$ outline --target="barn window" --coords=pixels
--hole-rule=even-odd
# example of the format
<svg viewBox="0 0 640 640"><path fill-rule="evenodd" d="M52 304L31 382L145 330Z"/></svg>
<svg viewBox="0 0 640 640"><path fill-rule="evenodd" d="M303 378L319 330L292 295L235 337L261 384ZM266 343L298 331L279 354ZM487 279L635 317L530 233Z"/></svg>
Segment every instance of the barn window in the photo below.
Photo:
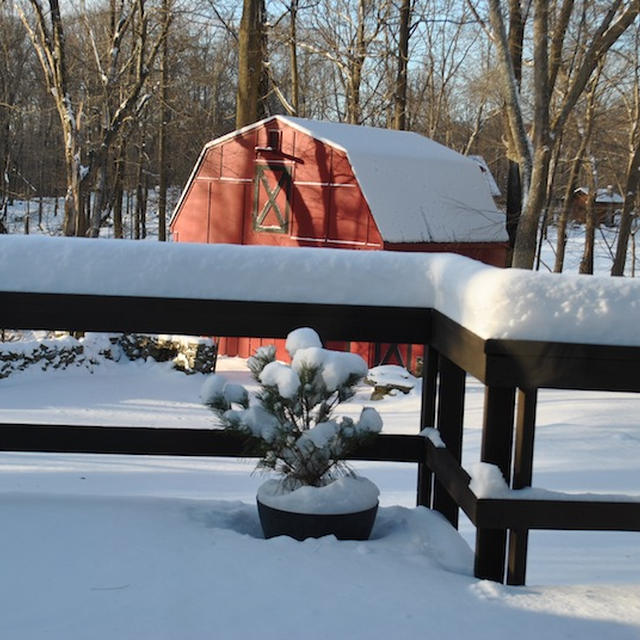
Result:
<svg viewBox="0 0 640 640"><path fill-rule="evenodd" d="M256 164L253 216L253 225L255 230L279 233L287 233L289 228L290 196L291 177L289 168L283 165Z"/></svg>
<svg viewBox="0 0 640 640"><path fill-rule="evenodd" d="M280 130L272 129L268 131L268 147L273 151L279 152L281 149L282 133Z"/></svg>

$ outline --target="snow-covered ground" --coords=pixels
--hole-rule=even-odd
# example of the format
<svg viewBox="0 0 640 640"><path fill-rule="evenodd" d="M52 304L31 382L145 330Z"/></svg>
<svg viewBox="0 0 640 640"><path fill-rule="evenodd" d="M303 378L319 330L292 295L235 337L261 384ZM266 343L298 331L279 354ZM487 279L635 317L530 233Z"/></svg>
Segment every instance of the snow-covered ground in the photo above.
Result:
<svg viewBox="0 0 640 640"><path fill-rule="evenodd" d="M527 588L506 587L472 578L473 527L463 519L460 536L436 514L415 507L415 465L366 462L356 466L381 489L381 508L370 542L338 542L331 538L301 542L283 539L261 540L254 497L262 478L251 474L252 460L2 453L0 457L0 637L13 639L60 638L274 638L286 636L311 638L508 637L516 633L523 638L640 638L640 547L637 533L532 532ZM91 424L213 427L213 415L198 401L204 376L177 373L165 365L146 363L106 363L89 372L83 368L51 372L27 371L0 381L0 421ZM536 440L534 484L551 490L640 494L640 435L637 430L638 400L634 395L542 391ZM374 404L384 418L384 431L416 433L420 389L372 403L364 385L341 413L357 416L363 404ZM469 467L479 459L482 387L470 379L467 397L464 464ZM242 360L221 358L219 368L229 379L255 389Z"/></svg>

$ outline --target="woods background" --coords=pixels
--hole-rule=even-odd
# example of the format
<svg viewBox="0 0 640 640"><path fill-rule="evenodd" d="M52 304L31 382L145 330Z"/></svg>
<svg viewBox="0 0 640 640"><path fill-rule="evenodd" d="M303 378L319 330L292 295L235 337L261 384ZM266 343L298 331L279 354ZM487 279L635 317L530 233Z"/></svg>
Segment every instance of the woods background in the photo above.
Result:
<svg viewBox="0 0 640 640"><path fill-rule="evenodd" d="M136 217L135 237L143 237L147 192L156 189L160 239L166 239L167 189L184 184L205 142L266 115L279 113L416 131L465 154L484 156L502 190L516 267L535 267L536 248L549 223L558 227L555 271L563 271L564 230L569 221L571 195L577 187L606 188L620 194L618 248L611 273L621 275L634 223L640 177L640 0L602 2L595 0L246 0L242 3L208 0L0 1L0 225L12 200L65 196L63 233L96 236L104 224L113 225L114 235L121 238L125 212ZM581 272L593 271L593 239L597 222L593 205L587 207L585 252Z"/></svg>

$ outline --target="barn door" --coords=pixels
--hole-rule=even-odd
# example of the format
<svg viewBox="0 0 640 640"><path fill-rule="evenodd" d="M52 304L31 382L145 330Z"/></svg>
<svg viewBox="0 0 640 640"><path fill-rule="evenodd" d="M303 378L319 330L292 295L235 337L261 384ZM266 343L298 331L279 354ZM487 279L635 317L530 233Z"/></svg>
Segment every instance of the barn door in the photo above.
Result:
<svg viewBox="0 0 640 640"><path fill-rule="evenodd" d="M289 227L291 176L289 167L281 165L256 164L255 189L253 215L253 226L256 231L265 231L279 233L288 233Z"/></svg>

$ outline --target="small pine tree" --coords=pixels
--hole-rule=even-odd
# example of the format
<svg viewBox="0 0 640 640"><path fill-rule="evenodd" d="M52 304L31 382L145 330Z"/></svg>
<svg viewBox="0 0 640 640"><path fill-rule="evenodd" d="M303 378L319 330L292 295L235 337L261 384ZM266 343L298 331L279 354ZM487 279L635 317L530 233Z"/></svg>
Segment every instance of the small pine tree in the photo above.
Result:
<svg viewBox="0 0 640 640"><path fill-rule="evenodd" d="M275 346L260 347L247 363L252 375L260 385L255 404L250 407L246 388L230 383L222 376L215 374L207 378L201 394L203 402L211 408L226 429L253 437L260 459L257 469L275 471L283 476L284 489L291 490L304 486L324 486L340 476L354 474L344 460L364 442L381 429L382 421L375 408L364 408L357 422L348 417L333 419L333 413L337 405L353 396L357 385L367 373L367 366L363 359L355 354L326 350L313 330L305 328L292 332L287 338L287 348L292 358L291 366L275 361Z"/></svg>

